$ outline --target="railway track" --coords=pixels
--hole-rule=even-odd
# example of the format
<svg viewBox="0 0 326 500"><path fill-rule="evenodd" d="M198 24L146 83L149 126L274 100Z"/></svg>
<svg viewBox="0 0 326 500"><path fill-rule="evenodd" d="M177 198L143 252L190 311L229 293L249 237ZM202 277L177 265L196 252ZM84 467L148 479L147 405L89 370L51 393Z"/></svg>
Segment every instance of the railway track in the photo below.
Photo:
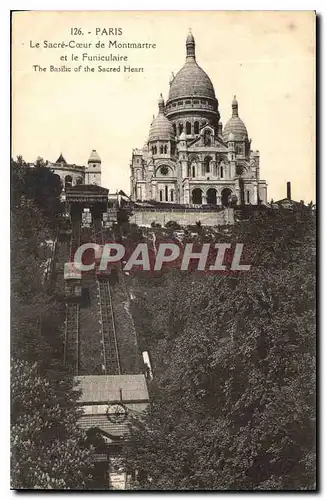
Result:
<svg viewBox="0 0 326 500"><path fill-rule="evenodd" d="M108 375L121 374L119 355L115 326L114 315L112 304L110 288L108 281L101 281L97 280L99 295L101 330L102 336L101 340L102 350L102 357L103 361L102 368L103 372Z"/></svg>
<svg viewBox="0 0 326 500"><path fill-rule="evenodd" d="M64 365L70 369L77 376L79 371L80 351L79 324L80 308L79 304L68 302L66 304L65 332L64 334ZM70 259L72 259L73 255L80 243L80 221L74 221L72 225L72 232L70 244Z"/></svg>
<svg viewBox="0 0 326 500"><path fill-rule="evenodd" d="M79 304L67 303L66 306L65 332L64 347L64 365L69 368L73 371L74 375L78 375L79 369Z"/></svg>
<svg viewBox="0 0 326 500"><path fill-rule="evenodd" d="M72 259L76 250L77 250L80 244L81 224L80 220L74 220L72 224L72 232L70 246L70 258Z"/></svg>
<svg viewBox="0 0 326 500"><path fill-rule="evenodd" d="M115 324L114 312L112 302L110 285L108 279L97 279L100 315L101 335L102 357L102 370L104 374L112 375L115 374L121 374L121 370ZM95 220L93 227L93 236L96 243L101 245L104 243L103 236L103 232L100 220Z"/></svg>

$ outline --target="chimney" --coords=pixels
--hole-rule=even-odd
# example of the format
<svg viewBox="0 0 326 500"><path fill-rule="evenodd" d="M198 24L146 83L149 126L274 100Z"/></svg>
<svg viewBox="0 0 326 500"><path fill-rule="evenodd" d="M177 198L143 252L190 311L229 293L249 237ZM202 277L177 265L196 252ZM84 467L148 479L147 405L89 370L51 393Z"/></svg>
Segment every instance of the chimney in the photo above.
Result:
<svg viewBox="0 0 326 500"><path fill-rule="evenodd" d="M287 199L290 200L291 200L291 182L288 181L287 184Z"/></svg>

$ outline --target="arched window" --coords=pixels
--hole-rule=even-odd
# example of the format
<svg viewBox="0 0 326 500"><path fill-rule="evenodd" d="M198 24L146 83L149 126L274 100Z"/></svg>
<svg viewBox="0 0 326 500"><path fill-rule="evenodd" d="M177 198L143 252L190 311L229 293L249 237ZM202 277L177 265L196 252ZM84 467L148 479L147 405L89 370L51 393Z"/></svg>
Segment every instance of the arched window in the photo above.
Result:
<svg viewBox="0 0 326 500"><path fill-rule="evenodd" d="M176 125L174 122L173 127L174 133L176 136L177 131L176 130Z"/></svg>
<svg viewBox="0 0 326 500"><path fill-rule="evenodd" d="M220 178L223 178L224 176L224 167L222 164L220 167Z"/></svg>
<svg viewBox="0 0 326 500"><path fill-rule="evenodd" d="M160 148L160 154L163 154L164 152L163 145L161 145Z"/></svg>
<svg viewBox="0 0 326 500"><path fill-rule="evenodd" d="M65 178L65 190L67 187L71 187L72 185L72 177L69 175L68 174Z"/></svg>
<svg viewBox="0 0 326 500"><path fill-rule="evenodd" d="M165 201L168 201L168 187L166 184L165 189Z"/></svg>
<svg viewBox="0 0 326 500"><path fill-rule="evenodd" d="M191 135L191 122L186 122L186 135Z"/></svg>
<svg viewBox="0 0 326 500"><path fill-rule="evenodd" d="M183 130L183 124L181 123L179 123L179 134L180 136Z"/></svg>
<svg viewBox="0 0 326 500"><path fill-rule="evenodd" d="M196 164L192 164L192 177L196 177Z"/></svg>
<svg viewBox="0 0 326 500"><path fill-rule="evenodd" d="M164 154L167 154L167 145L164 145Z"/></svg>
<svg viewBox="0 0 326 500"><path fill-rule="evenodd" d="M207 204L216 205L217 201L217 192L215 188L209 188L206 194L206 198Z"/></svg>
<svg viewBox="0 0 326 500"><path fill-rule="evenodd" d="M205 130L204 135L204 145L207 146L211 146L212 142L211 137L211 132L208 128L208 130Z"/></svg>
<svg viewBox="0 0 326 500"><path fill-rule="evenodd" d="M192 191L192 203L195 204L202 204L202 190L199 188L197 188Z"/></svg>
<svg viewBox="0 0 326 500"><path fill-rule="evenodd" d="M77 185L79 185L83 184L83 178L81 177L77 177L76 182Z"/></svg>
<svg viewBox="0 0 326 500"><path fill-rule="evenodd" d="M249 205L250 201L250 191L247 191L247 202Z"/></svg>
<svg viewBox="0 0 326 500"><path fill-rule="evenodd" d="M160 189L159 194L160 201L163 201L163 191L161 190Z"/></svg>
<svg viewBox="0 0 326 500"><path fill-rule="evenodd" d="M156 156L157 152L157 147L156 144L153 148L153 154L155 154Z"/></svg>
<svg viewBox="0 0 326 500"><path fill-rule="evenodd" d="M173 188L170 192L170 199L172 203L174 200L174 191Z"/></svg>
<svg viewBox="0 0 326 500"><path fill-rule="evenodd" d="M210 163L211 159L210 157L206 157L204 161L204 166L206 175L208 173L210 173Z"/></svg>
<svg viewBox="0 0 326 500"><path fill-rule="evenodd" d="M230 189L228 188L224 188L221 193L222 203L223 206L228 206L230 202L230 197L232 193Z"/></svg>
<svg viewBox="0 0 326 500"><path fill-rule="evenodd" d="M194 123L194 134L199 134L199 123L200 122L196 121Z"/></svg>

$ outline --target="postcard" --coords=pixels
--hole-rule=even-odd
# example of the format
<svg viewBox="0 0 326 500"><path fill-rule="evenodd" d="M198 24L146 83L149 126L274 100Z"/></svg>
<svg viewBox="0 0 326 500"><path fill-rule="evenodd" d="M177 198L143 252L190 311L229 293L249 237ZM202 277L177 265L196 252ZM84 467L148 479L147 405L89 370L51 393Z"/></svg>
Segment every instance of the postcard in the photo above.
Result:
<svg viewBox="0 0 326 500"><path fill-rule="evenodd" d="M312 11L13 11L12 15L11 304L11 488L17 490L255 491L317 491L316 474L316 135L316 14Z"/></svg>

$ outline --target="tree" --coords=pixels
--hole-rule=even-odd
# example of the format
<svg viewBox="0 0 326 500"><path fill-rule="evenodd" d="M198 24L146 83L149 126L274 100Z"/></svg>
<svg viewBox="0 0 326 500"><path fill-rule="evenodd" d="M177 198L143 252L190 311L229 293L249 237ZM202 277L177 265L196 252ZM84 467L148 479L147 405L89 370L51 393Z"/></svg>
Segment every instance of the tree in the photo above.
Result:
<svg viewBox="0 0 326 500"><path fill-rule="evenodd" d="M174 231L182 229L181 228L180 223L179 225L176 221L170 220L172 221L168 221L165 225L166 228Z"/></svg>
<svg viewBox="0 0 326 500"><path fill-rule="evenodd" d="M92 469L91 450L85 446L86 435L78 428L77 423L80 413L77 409L76 404L77 393L71 389L65 393L65 405L58 397L57 393L46 378L40 375L37 363L32 364L26 361L18 361L12 360L11 366L12 406L12 425L11 436L12 466L12 487L16 489L86 489L91 483L92 478L91 473Z"/></svg>
<svg viewBox="0 0 326 500"><path fill-rule="evenodd" d="M151 386L151 405L143 418L134 422L130 440L125 449L126 465L139 472L137 488L152 489L206 489L210 490L315 489L315 294L314 215L301 208L293 212L285 211L270 215L253 213L248 222L234 227L230 240L245 242L253 266L250 272L230 275L208 276L171 272L161 276L161 288L147 285L143 300L137 299L140 306L139 316L145 316L150 309L149 321L140 334L154 361L155 386Z"/></svg>
<svg viewBox="0 0 326 500"><path fill-rule="evenodd" d="M45 263L51 254L47 241L54 241L56 233L56 217L60 212L61 206L59 197L61 189L60 181L45 165L40 158L35 167L28 166L20 156L16 161L12 161L11 165L12 185L11 210L11 278L12 332L12 353L16 358L33 359L43 358L46 347L42 332L42 324L53 308L58 308L53 297L49 297L45 291L43 284L44 279Z"/></svg>
<svg viewBox="0 0 326 500"><path fill-rule="evenodd" d="M77 403L77 395L73 388L73 377L64 369L62 356L63 346L62 338L63 306L56 298L45 290L44 283L45 262L50 256L47 241L55 239L57 223L56 218L60 213L59 194L59 185L56 178L46 166L40 164L35 167L29 167L20 157L17 162L12 162L11 251L11 301L12 327L11 331L12 371L12 425L11 429L12 449L12 484L14 488L85 488L89 485L91 469L90 451L86 444L84 435L77 424L80 413Z"/></svg>

